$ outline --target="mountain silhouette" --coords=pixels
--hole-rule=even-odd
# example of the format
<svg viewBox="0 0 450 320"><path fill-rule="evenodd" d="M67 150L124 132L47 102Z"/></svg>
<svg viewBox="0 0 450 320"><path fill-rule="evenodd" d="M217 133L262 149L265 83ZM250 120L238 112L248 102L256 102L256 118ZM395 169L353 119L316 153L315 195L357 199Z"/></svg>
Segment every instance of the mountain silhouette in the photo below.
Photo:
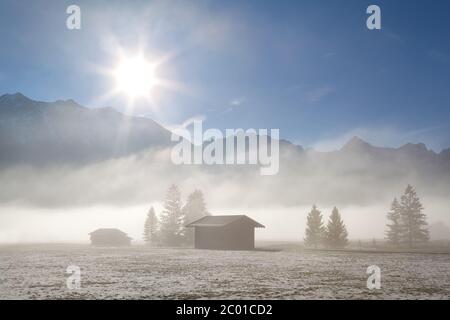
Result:
<svg viewBox="0 0 450 320"><path fill-rule="evenodd" d="M341 150L351 152L363 152L372 150L374 147L370 144L367 142L356 136L353 136L341 149Z"/></svg>
<svg viewBox="0 0 450 320"><path fill-rule="evenodd" d="M90 109L80 105L73 100L60 100L53 102L44 102L32 100L20 93L6 94L0 97L0 165L23 164L35 164L48 165L64 163L81 164L129 155L149 148L170 146L170 132L151 119L127 116L111 108Z"/></svg>
<svg viewBox="0 0 450 320"><path fill-rule="evenodd" d="M23 190L31 183L39 183L43 173L47 174L50 182L60 167L79 167L64 171L64 179L75 180L74 185L78 185L78 169L90 168L98 181L109 181L112 186L117 185L113 177L133 175L133 179L126 179L122 198L112 191L113 197L108 192L97 196L106 200L133 199L141 196L140 190L146 190L148 181L158 182L192 180L210 183L210 189L222 183L233 186L235 190L253 190L242 199L243 192L228 193L229 200L236 204L245 199L249 203L294 205L315 202L360 204L389 199L410 183L416 186L424 196L447 198L450 191L450 148L437 153L422 144L406 144L398 148L374 146L358 137L353 137L340 149L328 152L322 152L300 146L280 139L279 172L272 176L261 176L258 165L175 166L171 161L169 149L175 144L170 140L171 132L151 119L127 116L111 108L92 109L81 106L73 100L60 100L53 102L35 101L17 93L0 96L0 171L4 183L10 185L8 192L0 193L0 202L25 197ZM8 174L8 169L14 170L18 164L30 167L30 171L19 170L25 182L18 184L16 176ZM31 202L45 202L47 198L33 191L41 185L37 184L35 188L30 188L27 196ZM62 193L59 197L49 196L52 203L67 201ZM80 190L80 203L86 199ZM86 192L90 189L86 186L93 183L88 180L85 184ZM68 188L72 182L63 182ZM52 195L60 189L52 189ZM138 187L140 179L144 186ZM50 170L40 170L43 166Z"/></svg>
<svg viewBox="0 0 450 320"><path fill-rule="evenodd" d="M89 109L72 100L60 100L53 102L44 102L32 100L20 93L6 94L0 97L0 166L5 167L20 164L52 166L62 164L80 165L133 155L144 151L170 147L174 144L170 141L171 132L151 119L124 115L112 108ZM422 176L426 179L432 179L437 176L447 176L450 168L450 149L443 150L440 154L428 149L423 143L415 144L409 143L397 148L391 148L374 146L358 137L353 137L341 149L329 152L320 152L310 149L305 149L286 140L280 140L280 170L284 170L286 175L291 175L292 171L301 172L313 168L326 172L334 167L343 174L356 173L362 176L395 176L401 172Z"/></svg>

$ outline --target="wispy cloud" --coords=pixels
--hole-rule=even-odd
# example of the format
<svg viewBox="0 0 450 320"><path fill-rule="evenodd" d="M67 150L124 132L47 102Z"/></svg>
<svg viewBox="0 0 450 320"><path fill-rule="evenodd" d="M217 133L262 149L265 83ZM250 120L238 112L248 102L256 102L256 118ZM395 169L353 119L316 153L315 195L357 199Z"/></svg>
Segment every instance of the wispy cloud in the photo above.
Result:
<svg viewBox="0 0 450 320"><path fill-rule="evenodd" d="M242 105L244 101L243 99L234 99L232 100L231 100L229 104L234 107Z"/></svg>
<svg viewBox="0 0 450 320"><path fill-rule="evenodd" d="M389 38L398 42L404 42L404 40L401 36L396 33L392 32L386 32L385 35Z"/></svg>
<svg viewBox="0 0 450 320"><path fill-rule="evenodd" d="M312 147L317 150L322 151L331 151L339 149L353 137L356 136L374 145L384 147L399 147L407 143L425 143L430 148L438 152L445 146L441 145L435 136L431 137L427 134L442 129L449 125L436 125L438 126L425 127L412 130L401 130L397 128L389 126L381 127L358 127L330 138L326 138L313 143Z"/></svg>
<svg viewBox="0 0 450 320"><path fill-rule="evenodd" d="M223 112L224 114L227 113L234 111L237 108L243 105L245 100L242 98L236 98L229 101L228 106Z"/></svg>
<svg viewBox="0 0 450 320"><path fill-rule="evenodd" d="M192 126L194 122L203 122L207 119L205 115L197 115L188 118L181 123L177 124L164 124L164 127L172 132L177 135L189 140L191 140L192 135L191 134ZM188 135L186 135L186 130L187 130L191 133Z"/></svg>
<svg viewBox="0 0 450 320"><path fill-rule="evenodd" d="M319 102L321 100L332 93L335 92L335 89L331 87L327 86L325 87L323 87L312 90L306 93L306 98L308 102L313 103Z"/></svg>
<svg viewBox="0 0 450 320"><path fill-rule="evenodd" d="M450 54L445 53L441 51L435 50L430 50L428 53L429 57L436 61L443 63L450 64Z"/></svg>
<svg viewBox="0 0 450 320"><path fill-rule="evenodd" d="M328 52L324 54L323 53L322 58L327 59L331 58L335 56L336 56L336 52Z"/></svg>

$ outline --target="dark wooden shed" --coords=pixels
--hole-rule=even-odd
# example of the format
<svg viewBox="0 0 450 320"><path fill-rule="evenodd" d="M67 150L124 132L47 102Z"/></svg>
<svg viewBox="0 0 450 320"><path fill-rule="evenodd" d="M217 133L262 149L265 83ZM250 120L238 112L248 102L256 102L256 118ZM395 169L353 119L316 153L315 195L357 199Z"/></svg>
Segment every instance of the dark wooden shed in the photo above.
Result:
<svg viewBox="0 0 450 320"><path fill-rule="evenodd" d="M263 225L244 215L217 215L215 216L205 216L186 225L186 227L194 227L194 242L195 248L200 249L233 250L254 250L254 228L264 228Z"/></svg>
<svg viewBox="0 0 450 320"><path fill-rule="evenodd" d="M122 231L118 229L112 228L101 228L103 229L98 229L90 233L89 233L92 245L101 246L129 246L131 243L131 238L127 236L127 234Z"/></svg>

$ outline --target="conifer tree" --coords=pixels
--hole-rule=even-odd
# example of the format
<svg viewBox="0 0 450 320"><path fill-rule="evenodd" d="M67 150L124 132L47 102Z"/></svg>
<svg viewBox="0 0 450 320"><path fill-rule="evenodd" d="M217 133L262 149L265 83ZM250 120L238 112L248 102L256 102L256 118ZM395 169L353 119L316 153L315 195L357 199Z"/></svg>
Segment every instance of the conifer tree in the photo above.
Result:
<svg viewBox="0 0 450 320"><path fill-rule="evenodd" d="M183 213L185 221L185 224L192 222L210 214L207 210L203 194L201 190L196 190L188 196L186 204L183 208ZM191 228L186 228L184 232L185 232L185 240L186 244L191 245L193 244L194 236L194 230Z"/></svg>
<svg viewBox="0 0 450 320"><path fill-rule="evenodd" d="M317 208L314 204L307 217L307 227L305 232L306 236L304 240L306 246L316 248L323 243L325 235L325 228L322 221L322 217L321 212Z"/></svg>
<svg viewBox="0 0 450 320"><path fill-rule="evenodd" d="M156 245L158 242L158 236L159 222L154 210L153 206L152 206L147 214L147 216L144 227L143 237L146 244L151 245Z"/></svg>
<svg viewBox="0 0 450 320"><path fill-rule="evenodd" d="M204 196L201 190L196 190L188 196L185 206L183 208L183 213L185 217L186 223L189 223L198 219L202 218L203 216L210 215L206 208L205 199L204 201Z"/></svg>
<svg viewBox="0 0 450 320"><path fill-rule="evenodd" d="M401 233L401 242L407 245L411 248L415 244L427 242L429 239L429 232L426 220L426 216L423 212L423 207L415 190L411 185L408 185L403 195L402 195L400 203L401 207L400 211Z"/></svg>
<svg viewBox="0 0 450 320"><path fill-rule="evenodd" d="M348 233L339 213L338 208L334 207L331 215L328 222L326 232L326 242L329 247L334 248L342 248L346 246L348 242Z"/></svg>
<svg viewBox="0 0 450 320"><path fill-rule="evenodd" d="M161 241L164 245L169 246L179 246L182 244L184 235L184 219L181 208L181 196L179 190L177 186L173 184L169 188L166 194L166 198L164 204L164 209L161 215L161 227L160 229Z"/></svg>
<svg viewBox="0 0 450 320"><path fill-rule="evenodd" d="M398 201L396 197L392 202L390 211L387 213L387 217L388 221L386 233L386 238L389 243L396 246L400 244L402 228L400 223L401 209L400 203Z"/></svg>

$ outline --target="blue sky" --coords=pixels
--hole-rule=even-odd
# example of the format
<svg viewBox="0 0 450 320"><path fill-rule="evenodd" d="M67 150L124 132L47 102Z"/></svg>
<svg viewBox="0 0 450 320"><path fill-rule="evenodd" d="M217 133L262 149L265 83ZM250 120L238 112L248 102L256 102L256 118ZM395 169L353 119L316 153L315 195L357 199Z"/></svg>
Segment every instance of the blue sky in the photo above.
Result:
<svg viewBox="0 0 450 320"><path fill-rule="evenodd" d="M217 128L279 128L281 136L296 143L325 150L335 148L355 134L375 144L397 146L407 142L423 142L437 151L450 146L450 1L400 0L392 1L332 0L281 1L26 1L1 0L0 7L0 93L21 92L34 99L47 101L72 98L84 105L92 107L111 106L125 112L148 116L168 126L179 124L193 117L205 118L205 126ZM176 88L160 88L153 103L138 100L130 110L125 96L118 95L107 97L112 85L111 79L97 70L115 64L117 46L132 53L143 46L148 57L170 56L160 71L163 77L177 84ZM65 27L66 9L69 4L79 4L82 15L82 30L70 31ZM366 28L366 7L371 4L380 5L382 12L382 31L371 31Z"/></svg>

